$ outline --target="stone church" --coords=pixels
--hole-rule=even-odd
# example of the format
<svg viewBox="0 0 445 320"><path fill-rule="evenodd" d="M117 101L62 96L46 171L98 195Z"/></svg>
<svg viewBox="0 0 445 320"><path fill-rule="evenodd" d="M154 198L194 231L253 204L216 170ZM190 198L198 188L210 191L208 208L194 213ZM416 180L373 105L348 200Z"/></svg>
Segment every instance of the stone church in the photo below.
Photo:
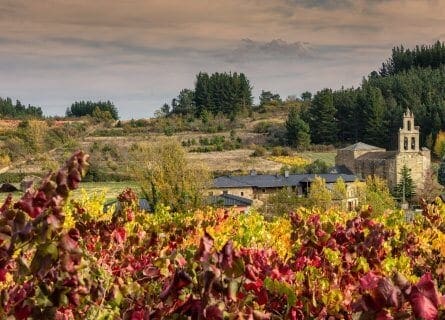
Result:
<svg viewBox="0 0 445 320"><path fill-rule="evenodd" d="M337 168L343 168L361 178L365 178L369 175L373 175L378 176L387 180L390 190L393 190L401 180L400 172L405 164L410 170L413 181L418 189L423 187L426 172L430 167L430 150L426 148L420 148L419 141L419 126L415 126L413 113L408 109L403 116L403 127L399 129L398 138L398 150L391 151L359 142L355 144L342 149L339 149L335 160Z"/></svg>

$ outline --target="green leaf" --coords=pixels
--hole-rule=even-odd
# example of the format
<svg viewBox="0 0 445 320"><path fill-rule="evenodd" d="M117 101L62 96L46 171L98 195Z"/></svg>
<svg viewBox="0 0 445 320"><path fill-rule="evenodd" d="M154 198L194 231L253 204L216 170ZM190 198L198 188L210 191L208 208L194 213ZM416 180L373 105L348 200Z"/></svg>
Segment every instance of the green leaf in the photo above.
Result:
<svg viewBox="0 0 445 320"><path fill-rule="evenodd" d="M36 306L43 307L49 307L53 306L53 304L49 299L47 295L46 296L38 286L36 289L35 302Z"/></svg>
<svg viewBox="0 0 445 320"><path fill-rule="evenodd" d="M113 298L110 305L118 307L121 303L123 299L123 296L118 286L116 285L114 285L112 290L113 296Z"/></svg>
<svg viewBox="0 0 445 320"><path fill-rule="evenodd" d="M32 273L36 274L38 273L41 277L46 273L54 262L57 261L59 253L58 248L56 244L52 242L48 243L42 244L38 247L31 263L30 269Z"/></svg>
<svg viewBox="0 0 445 320"><path fill-rule="evenodd" d="M239 284L237 281L233 280L232 279L229 283L228 288L228 298L233 301L236 302L237 300L237 293L239 288Z"/></svg>

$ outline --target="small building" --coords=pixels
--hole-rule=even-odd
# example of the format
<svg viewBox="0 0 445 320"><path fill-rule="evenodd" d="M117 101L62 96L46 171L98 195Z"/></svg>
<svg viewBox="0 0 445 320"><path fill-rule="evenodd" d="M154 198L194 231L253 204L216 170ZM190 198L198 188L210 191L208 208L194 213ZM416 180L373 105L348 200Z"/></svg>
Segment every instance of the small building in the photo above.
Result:
<svg viewBox="0 0 445 320"><path fill-rule="evenodd" d="M110 207L114 205L115 206L114 208L115 212L119 212L123 209L123 205L119 200L115 199L113 200L108 202L104 204L103 211L103 212L107 212L110 208ZM138 201L138 209L142 211L149 212L153 212L153 208L150 205L147 199L143 198L139 198Z"/></svg>
<svg viewBox="0 0 445 320"><path fill-rule="evenodd" d="M386 180L390 189L393 190L402 179L400 174L403 167L405 166L410 170L412 178L418 189L423 187L427 170L430 168L430 150L420 147L420 128L414 125L414 115L408 108L403 117L403 126L399 129L398 138L398 149L391 151L379 147L373 146L360 142L339 150L335 159L336 167L342 168L346 168L347 171L342 171L352 173L363 179L369 176L377 176Z"/></svg>
<svg viewBox="0 0 445 320"><path fill-rule="evenodd" d="M253 204L253 200L249 199L239 196L231 194L226 193L222 193L222 194L210 196L207 199L207 203L217 207L232 208L237 211L241 213L246 213Z"/></svg>

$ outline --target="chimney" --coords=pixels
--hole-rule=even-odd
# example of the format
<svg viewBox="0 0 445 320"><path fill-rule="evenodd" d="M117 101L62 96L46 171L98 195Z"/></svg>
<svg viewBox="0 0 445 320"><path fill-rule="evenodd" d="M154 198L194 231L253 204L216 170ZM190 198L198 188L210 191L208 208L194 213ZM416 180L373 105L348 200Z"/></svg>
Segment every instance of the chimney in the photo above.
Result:
<svg viewBox="0 0 445 320"><path fill-rule="evenodd" d="M252 176L256 176L257 174L256 170L254 169L253 168L250 172L251 177Z"/></svg>
<svg viewBox="0 0 445 320"><path fill-rule="evenodd" d="M289 170L285 170L284 173L284 177L287 178L289 177Z"/></svg>

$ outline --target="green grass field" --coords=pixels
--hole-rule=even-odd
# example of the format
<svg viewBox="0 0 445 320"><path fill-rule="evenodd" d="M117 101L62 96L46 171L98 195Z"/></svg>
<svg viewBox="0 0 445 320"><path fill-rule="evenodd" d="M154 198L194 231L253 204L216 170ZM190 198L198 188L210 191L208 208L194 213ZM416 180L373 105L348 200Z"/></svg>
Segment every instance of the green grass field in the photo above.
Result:
<svg viewBox="0 0 445 320"><path fill-rule="evenodd" d="M139 193L140 189L136 182L132 181L125 181L123 182L87 182L81 183L79 188L71 193L71 198L76 198L81 196L81 190L83 189L89 194L96 192L106 191L106 200L111 200L117 197L124 189L129 187L133 189L135 192ZM2 204L7 197L8 193L0 193L0 203ZM13 199L16 200L21 197L22 193L20 192L14 192L13 195Z"/></svg>
<svg viewBox="0 0 445 320"><path fill-rule="evenodd" d="M334 166L335 164L335 160L336 152L310 152L308 151L306 152L299 153L297 154L310 159L313 161L317 160L318 159L322 160L328 164L330 166Z"/></svg>

